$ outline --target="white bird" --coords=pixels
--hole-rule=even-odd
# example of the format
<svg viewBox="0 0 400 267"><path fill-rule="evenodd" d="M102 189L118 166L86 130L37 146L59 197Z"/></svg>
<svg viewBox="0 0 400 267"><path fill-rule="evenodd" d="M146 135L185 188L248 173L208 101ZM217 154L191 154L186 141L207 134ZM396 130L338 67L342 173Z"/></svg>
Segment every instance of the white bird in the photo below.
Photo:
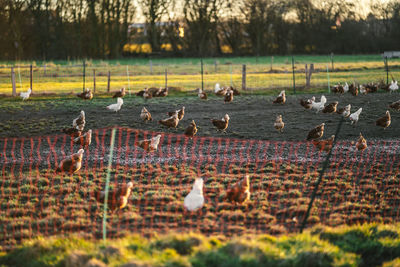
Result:
<svg viewBox="0 0 400 267"><path fill-rule="evenodd" d="M117 112L120 110L123 103L123 99L119 97L117 98L117 102L116 104L112 104L106 107L107 109Z"/></svg>
<svg viewBox="0 0 400 267"><path fill-rule="evenodd" d="M367 94L367 90L366 90L365 86L361 85L360 84L359 90L361 94Z"/></svg>
<svg viewBox="0 0 400 267"><path fill-rule="evenodd" d="M312 108L317 110L316 113L317 113L325 108L324 107L324 106L327 101L326 97L323 95L322 94L320 102L316 102L313 100L311 101L312 105Z"/></svg>
<svg viewBox="0 0 400 267"><path fill-rule="evenodd" d="M349 86L347 82L345 82L345 86L344 84L343 89L344 93L348 92L349 90Z"/></svg>
<svg viewBox="0 0 400 267"><path fill-rule="evenodd" d="M73 120L72 125L73 128L75 128L80 131L83 131L85 124L85 113L83 110L81 111L79 116Z"/></svg>
<svg viewBox="0 0 400 267"><path fill-rule="evenodd" d="M344 111L342 114L342 116L346 118L349 117L349 116L351 112L351 104L347 104L349 105L345 106Z"/></svg>
<svg viewBox="0 0 400 267"><path fill-rule="evenodd" d="M394 91L399 89L399 87L397 83L397 81L392 81L389 87L390 93L394 92Z"/></svg>
<svg viewBox="0 0 400 267"><path fill-rule="evenodd" d="M351 122L351 124L357 123L359 119L359 116L362 111L362 108L359 108L357 111L351 114L350 114L349 118Z"/></svg>
<svg viewBox="0 0 400 267"><path fill-rule="evenodd" d="M219 83L216 83L215 86L214 92L216 93L221 90Z"/></svg>
<svg viewBox="0 0 400 267"><path fill-rule="evenodd" d="M184 206L187 210L191 211L195 211L203 207L204 203L203 188L203 178L196 178L195 183L194 181L193 187L190 193L185 197L184 202Z"/></svg>
<svg viewBox="0 0 400 267"><path fill-rule="evenodd" d="M32 91L30 87L27 92L22 92L20 93L20 97L21 97L23 101L28 99L29 98Z"/></svg>

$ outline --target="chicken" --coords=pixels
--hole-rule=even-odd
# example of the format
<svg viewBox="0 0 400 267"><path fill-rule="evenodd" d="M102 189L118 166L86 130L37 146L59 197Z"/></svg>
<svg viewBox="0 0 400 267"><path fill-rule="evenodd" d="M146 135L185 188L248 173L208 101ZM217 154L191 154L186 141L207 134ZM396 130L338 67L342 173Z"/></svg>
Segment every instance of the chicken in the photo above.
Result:
<svg viewBox="0 0 400 267"><path fill-rule="evenodd" d="M224 103L227 103L232 102L233 98L233 91L234 90L228 89L224 97Z"/></svg>
<svg viewBox="0 0 400 267"><path fill-rule="evenodd" d="M158 123L168 127L169 128L176 128L180 120L179 120L178 116L178 112L175 112L175 114L168 118L163 120L159 120Z"/></svg>
<svg viewBox="0 0 400 267"><path fill-rule="evenodd" d="M356 148L360 151L362 151L366 149L367 147L367 142L365 138L363 137L361 133L360 134L359 138L356 144Z"/></svg>
<svg viewBox="0 0 400 267"><path fill-rule="evenodd" d="M110 105L106 107L109 110L117 112L120 110L123 104L123 99L119 97L117 99L117 103L113 104Z"/></svg>
<svg viewBox="0 0 400 267"><path fill-rule="evenodd" d="M282 115L278 115L276 118L275 122L274 123L274 128L280 132L282 132L283 129L285 124L284 123L282 120Z"/></svg>
<svg viewBox="0 0 400 267"><path fill-rule="evenodd" d="M187 128L186 128L184 133L187 137L192 138L193 138L195 134L196 136L197 131L198 131L195 123L193 119L191 123Z"/></svg>
<svg viewBox="0 0 400 267"><path fill-rule="evenodd" d="M174 112L170 112L166 113L170 116L172 116L176 113L177 113L179 121L180 120L182 120L184 116L185 112L185 107L183 106L180 110L172 111Z"/></svg>
<svg viewBox="0 0 400 267"><path fill-rule="evenodd" d="M317 113L325 108L324 107L324 106L327 101L326 97L323 95L322 94L320 101L321 102L316 102L314 101L316 100L312 101L312 108L315 109L316 109L316 113Z"/></svg>
<svg viewBox="0 0 400 267"><path fill-rule="evenodd" d="M321 138L323 136L325 123L323 123L310 130L307 137L307 140L311 140Z"/></svg>
<svg viewBox="0 0 400 267"><path fill-rule="evenodd" d="M65 129L60 130L64 133L71 136L72 137L82 136L81 135L81 131L76 128L63 128Z"/></svg>
<svg viewBox="0 0 400 267"><path fill-rule="evenodd" d="M362 112L362 108L359 108L357 111L351 114L350 114L349 118L351 122L351 124L356 124L358 122L360 113Z"/></svg>
<svg viewBox="0 0 400 267"><path fill-rule="evenodd" d="M231 202L237 203L241 204L249 200L250 200L250 192L249 175L246 175L242 180L238 182L233 185L227 190L226 195L224 199L228 199Z"/></svg>
<svg viewBox="0 0 400 267"><path fill-rule="evenodd" d="M345 118L349 117L351 112L351 104L349 104L343 108L338 109L336 112L336 113L340 114Z"/></svg>
<svg viewBox="0 0 400 267"><path fill-rule="evenodd" d="M287 101L286 100L285 90L282 90L278 96L273 102L273 103L278 104L283 104Z"/></svg>
<svg viewBox="0 0 400 267"><path fill-rule="evenodd" d="M184 207L189 211L195 211L203 207L204 203L203 188L203 178L196 178L191 191L190 192L184 199Z"/></svg>
<svg viewBox="0 0 400 267"><path fill-rule="evenodd" d="M144 93L147 89L147 88L144 89L139 91L134 94L139 97L143 97Z"/></svg>
<svg viewBox="0 0 400 267"><path fill-rule="evenodd" d="M230 118L228 114L225 114L224 118L220 119L222 120L216 119L212 119L212 120L213 125L218 129L216 130L221 130L225 132L226 132L225 130L227 129L229 122Z"/></svg>
<svg viewBox="0 0 400 267"><path fill-rule="evenodd" d="M80 169L82 165L82 161L84 150L85 149L78 149L80 150L76 153L62 160L56 169L56 173L65 172L71 174L75 173L80 170Z"/></svg>
<svg viewBox="0 0 400 267"><path fill-rule="evenodd" d="M30 87L27 91L28 92L22 92L20 93L20 97L21 97L23 101L28 99L30 96L32 91Z"/></svg>
<svg viewBox="0 0 400 267"><path fill-rule="evenodd" d="M205 92L200 88L198 88L198 96L200 99L207 100L207 96L206 92Z"/></svg>
<svg viewBox="0 0 400 267"><path fill-rule="evenodd" d="M152 138L138 141L137 144L137 146L145 150L146 151L150 152L155 151L159 148L158 147L160 140L161 136L160 134Z"/></svg>
<svg viewBox="0 0 400 267"><path fill-rule="evenodd" d="M325 140L312 140L313 145L315 146L320 150L318 151L323 151L328 152L332 149L334 138L335 140L335 135L332 135L331 137Z"/></svg>
<svg viewBox="0 0 400 267"><path fill-rule="evenodd" d="M142 95L145 100L152 98L152 94L153 93L149 92L148 88L145 88L143 94L144 95Z"/></svg>
<svg viewBox="0 0 400 267"><path fill-rule="evenodd" d="M325 113L335 113L337 108L338 102L339 101L335 101L335 102L329 104L323 108L322 112Z"/></svg>
<svg viewBox="0 0 400 267"><path fill-rule="evenodd" d="M344 93L344 89L343 85L341 85L340 83L336 85L332 88L332 92L334 93L338 93L342 94Z"/></svg>
<svg viewBox="0 0 400 267"><path fill-rule="evenodd" d="M236 96L240 95L240 93L238 89L232 87L232 86L228 87L233 91L233 95Z"/></svg>
<svg viewBox="0 0 400 267"><path fill-rule="evenodd" d="M156 92L155 96L158 97L166 97L168 94L168 87L166 88L161 88L161 86L157 92Z"/></svg>
<svg viewBox="0 0 400 267"><path fill-rule="evenodd" d="M81 111L79 116L73 120L72 125L73 128L75 128L80 131L83 131L86 121L85 123L85 112L83 110Z"/></svg>
<svg viewBox="0 0 400 267"><path fill-rule="evenodd" d="M391 93L399 89L399 87L397 83L397 81L393 80L392 81L389 87L390 93Z"/></svg>
<svg viewBox="0 0 400 267"><path fill-rule="evenodd" d="M140 118L145 121L152 121L152 117L150 112L144 107L143 107L141 111Z"/></svg>
<svg viewBox="0 0 400 267"><path fill-rule="evenodd" d="M359 88L359 92L364 95L366 95L368 92L365 87L364 85L360 85Z"/></svg>
<svg viewBox="0 0 400 267"><path fill-rule="evenodd" d="M90 145L91 144L92 136L92 131L90 128L85 134L81 135L73 140L73 141L75 144L79 144L84 147L86 147Z"/></svg>
<svg viewBox="0 0 400 267"><path fill-rule="evenodd" d="M115 92L113 96L111 97L114 98L119 98L117 97L123 98L126 94L126 90L124 87L120 89L120 91Z"/></svg>
<svg viewBox="0 0 400 267"><path fill-rule="evenodd" d="M357 87L354 83L352 83L349 88L349 92L354 96L357 96L358 95L359 91Z"/></svg>
<svg viewBox="0 0 400 267"><path fill-rule="evenodd" d="M393 102L393 103L389 105L389 107L397 111L400 111L400 100L399 100L395 102Z"/></svg>
<svg viewBox="0 0 400 267"><path fill-rule="evenodd" d="M220 87L219 83L216 83L214 91L216 95L220 96L224 96L226 93L227 92L227 88L220 88Z"/></svg>
<svg viewBox="0 0 400 267"><path fill-rule="evenodd" d="M304 100L305 99L300 99L300 103L302 107L303 106L306 109L311 109L312 107L312 102L315 101L315 97L314 96L310 99Z"/></svg>
<svg viewBox="0 0 400 267"><path fill-rule="evenodd" d="M391 122L391 119L390 112L387 110L385 115L377 120L376 120L375 124L378 126L383 127L385 129L390 126Z"/></svg>
<svg viewBox="0 0 400 267"><path fill-rule="evenodd" d="M84 92L77 94L77 97L81 98L85 100L91 100L93 98L93 94L89 88L86 88L85 92Z"/></svg>
<svg viewBox="0 0 400 267"><path fill-rule="evenodd" d="M129 182L112 191L109 191L107 201L107 207L113 212L117 209L121 210L122 209L127 206L129 197L131 193L133 186L133 182ZM96 200L99 204L104 204L106 192L104 191L95 190L92 194L92 195Z"/></svg>
<svg viewBox="0 0 400 267"><path fill-rule="evenodd" d="M344 84L343 89L344 93L347 93L349 90L349 86L347 82L345 82L345 86Z"/></svg>
<svg viewBox="0 0 400 267"><path fill-rule="evenodd" d="M365 89L367 92L368 93L372 93L377 92L378 88L378 87L379 86L374 83L367 83L369 84L365 85Z"/></svg>

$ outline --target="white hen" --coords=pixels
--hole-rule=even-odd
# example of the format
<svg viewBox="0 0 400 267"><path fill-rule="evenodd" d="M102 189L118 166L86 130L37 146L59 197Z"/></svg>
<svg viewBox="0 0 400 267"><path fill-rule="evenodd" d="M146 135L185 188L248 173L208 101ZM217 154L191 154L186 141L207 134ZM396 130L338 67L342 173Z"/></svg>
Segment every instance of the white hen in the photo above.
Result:
<svg viewBox="0 0 400 267"><path fill-rule="evenodd" d="M216 93L221 90L219 83L216 83L215 86L214 92Z"/></svg>
<svg viewBox="0 0 400 267"><path fill-rule="evenodd" d="M345 86L344 84L343 89L344 93L348 92L349 90L349 86L347 82L345 82Z"/></svg>
<svg viewBox="0 0 400 267"><path fill-rule="evenodd" d="M342 116L346 118L349 117L349 116L351 112L351 104L347 104L349 105L345 106L344 113L343 111Z"/></svg>
<svg viewBox="0 0 400 267"><path fill-rule="evenodd" d="M359 116L362 111L362 108L359 108L357 111L351 114L350 114L349 118L351 122L351 124L357 123L359 119Z"/></svg>
<svg viewBox="0 0 400 267"><path fill-rule="evenodd" d="M112 104L106 107L107 109L117 112L120 110L123 103L123 99L119 97L117 98L117 102L116 104Z"/></svg>
<svg viewBox="0 0 400 267"><path fill-rule="evenodd" d="M397 81L392 81L389 87L390 93L394 92L394 91L399 89L399 87L397 83Z"/></svg>
<svg viewBox="0 0 400 267"><path fill-rule="evenodd" d="M20 97L21 97L23 101L28 99L29 98L32 91L30 87L27 92L22 92L20 93Z"/></svg>
<svg viewBox="0 0 400 267"><path fill-rule="evenodd" d="M187 210L191 211L195 211L203 207L204 203L203 188L203 178L196 178L195 183L194 181L193 187L190 193L185 197L184 202L184 206Z"/></svg>
<svg viewBox="0 0 400 267"><path fill-rule="evenodd" d="M324 106L327 101L326 97L323 95L322 94L320 102L316 102L313 100L311 101L312 105L312 108L315 109L316 109L316 113L317 113L325 108L324 107Z"/></svg>
<svg viewBox="0 0 400 267"><path fill-rule="evenodd" d="M81 114L76 118L74 119L72 123L72 127L77 129L78 130L83 131L85 124L85 112L83 110L79 113Z"/></svg>

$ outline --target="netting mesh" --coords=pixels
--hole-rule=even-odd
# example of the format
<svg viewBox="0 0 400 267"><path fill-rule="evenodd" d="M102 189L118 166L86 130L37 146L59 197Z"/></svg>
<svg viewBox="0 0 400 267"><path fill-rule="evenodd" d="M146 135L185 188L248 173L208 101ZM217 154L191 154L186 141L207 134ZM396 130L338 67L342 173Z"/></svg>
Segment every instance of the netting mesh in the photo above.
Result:
<svg viewBox="0 0 400 267"><path fill-rule="evenodd" d="M168 231L199 231L206 234L281 233L297 231L304 216L322 163L327 153L318 151L311 142L286 142L204 137L187 138L183 135L163 133L157 152L147 152L135 145L138 141L155 136L160 133L117 127L110 181L110 192L132 180L134 186L125 209L107 213L107 238L118 237L128 232L146 235L156 232L161 233ZM77 233L88 238L98 238L102 236L103 205L97 202L93 195L96 190L104 190L111 142L111 128L93 130L92 144L85 149L81 169L75 174L55 174L56 165L64 158L78 151L80 146L73 143L71 136L61 135L26 138L12 138L0 139L0 245L8 249L26 238L59 234ZM364 152L358 152L353 142L339 140L333 151L328 170L325 174L307 222L307 227L319 223L335 225L377 221L391 222L399 220L400 194L400 158L399 141L371 141ZM251 199L243 204L231 203L224 198L227 188L243 178L247 173L250 177ZM190 191L196 177L203 177L205 204L200 210L193 212L185 211L183 204L184 198Z"/></svg>

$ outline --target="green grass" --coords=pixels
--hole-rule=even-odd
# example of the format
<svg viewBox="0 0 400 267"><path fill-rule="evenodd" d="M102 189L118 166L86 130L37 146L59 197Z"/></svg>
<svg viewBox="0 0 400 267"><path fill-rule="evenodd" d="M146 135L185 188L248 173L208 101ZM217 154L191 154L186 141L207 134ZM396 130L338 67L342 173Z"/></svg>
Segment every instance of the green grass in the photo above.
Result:
<svg viewBox="0 0 400 267"><path fill-rule="evenodd" d="M38 238L28 241L11 251L0 254L0 266L75 266L95 266L122 266L127 263L131 266L192 266L196 267L229 266L352 266L398 266L400 255L400 225L365 224L356 226L333 228L318 226L302 234L292 234L275 237L267 235L247 235L239 237L228 238L223 236L213 236L209 237L194 233L172 233L165 235L156 235L146 238L136 235L129 235L120 239L102 241L88 240L75 236L65 237Z"/></svg>

